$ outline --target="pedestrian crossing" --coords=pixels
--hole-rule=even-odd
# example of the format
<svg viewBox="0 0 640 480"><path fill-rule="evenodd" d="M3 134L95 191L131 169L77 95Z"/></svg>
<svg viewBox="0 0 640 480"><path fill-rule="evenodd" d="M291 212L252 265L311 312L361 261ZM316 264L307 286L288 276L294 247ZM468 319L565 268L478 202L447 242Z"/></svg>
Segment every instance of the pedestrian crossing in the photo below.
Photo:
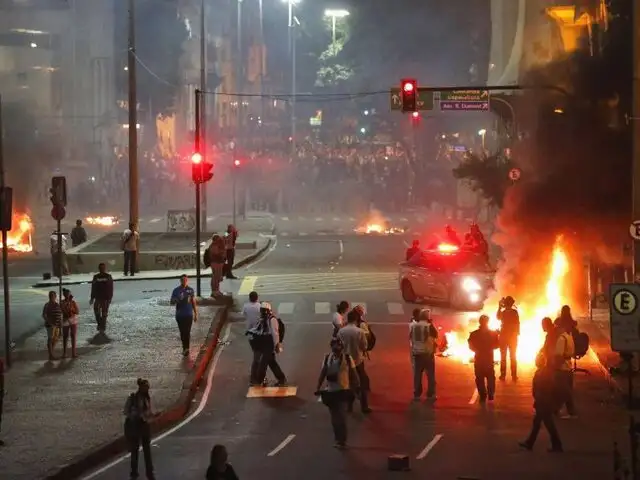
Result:
<svg viewBox="0 0 640 480"><path fill-rule="evenodd" d="M323 324L330 321L330 315L335 311L337 299L331 302L327 301L308 302L303 300L297 302L270 302L276 313L284 318L291 317L298 319L303 323L315 323L311 317L316 314L323 317L319 323ZM362 301L355 297L353 299L345 298L352 307L359 305L363 307L370 320L375 321L384 321L385 318L394 317L404 317L409 319L416 305L401 302L383 301ZM466 318L469 316L469 312L458 312L445 308L435 307L425 307L430 309L433 315L440 316L455 317L460 316ZM262 299L269 301L268 297L261 295Z"/></svg>
<svg viewBox="0 0 640 480"><path fill-rule="evenodd" d="M308 293L318 293L348 291L363 291L398 290L397 273L389 272L371 272L367 273L318 273L248 276L244 278L239 288L238 295L247 295L252 291L258 291L260 295L284 295Z"/></svg>

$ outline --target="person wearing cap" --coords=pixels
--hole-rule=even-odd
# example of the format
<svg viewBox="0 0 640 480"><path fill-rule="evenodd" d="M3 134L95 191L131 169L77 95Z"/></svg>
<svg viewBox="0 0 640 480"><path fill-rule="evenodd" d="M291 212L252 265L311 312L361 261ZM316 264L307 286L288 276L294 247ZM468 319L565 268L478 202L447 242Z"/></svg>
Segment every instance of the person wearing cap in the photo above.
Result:
<svg viewBox="0 0 640 480"><path fill-rule="evenodd" d="M499 338L500 340L500 380L505 380L507 372L507 355L509 358L509 363L511 375L514 381L518 379L517 374L517 349L518 339L520 332L520 323L518 311L514 308L515 302L514 297L508 296L500 300L497 312L496 317L501 323Z"/></svg>
<svg viewBox="0 0 640 480"><path fill-rule="evenodd" d="M287 382L286 377L279 365L277 361L276 355L282 351L283 347L280 341L280 334L278 321L269 302L262 302L260 305L260 318L256 325L247 333L254 349L258 350L260 359L255 378L251 378L251 385L254 386L262 385L267 373L267 367L271 370L277 380L276 386L286 386Z"/></svg>
<svg viewBox="0 0 640 480"><path fill-rule="evenodd" d="M365 369L364 361L366 356L367 348L367 339L365 331L357 325L361 318L357 308L348 313L347 318L347 325L340 329L337 336L344 346L345 352L352 358L359 379L360 387L359 397L362 412L366 414L372 411L369 407L368 400L368 395L369 379ZM353 408L353 399L348 407L350 412Z"/></svg>
<svg viewBox="0 0 640 480"><path fill-rule="evenodd" d="M488 398L490 402L494 399L496 383L494 365L494 351L500 347L498 333L489 329L489 317L486 315L481 315L478 320L479 324L479 328L471 333L468 340L469 349L474 352L474 369L476 386L480 403L484 403Z"/></svg>
<svg viewBox="0 0 640 480"><path fill-rule="evenodd" d="M432 322L431 313L427 308L419 312L416 320L409 323L409 335L410 347L414 377L414 401L419 401L422 394L422 377L425 373L427 377L427 399L435 399L436 388L435 367L435 354L437 345L438 333Z"/></svg>
<svg viewBox="0 0 640 480"><path fill-rule="evenodd" d="M136 392L130 394L125 404L123 412L125 416L125 425L124 423L125 437L129 443L130 461L130 478L135 479L139 477L138 467L139 453L140 445L142 448L145 465L145 471L147 479L151 480L155 479L154 470L151 453L151 435L150 422L159 415L153 412L149 393L150 387L149 381L138 377L137 384L138 388Z"/></svg>

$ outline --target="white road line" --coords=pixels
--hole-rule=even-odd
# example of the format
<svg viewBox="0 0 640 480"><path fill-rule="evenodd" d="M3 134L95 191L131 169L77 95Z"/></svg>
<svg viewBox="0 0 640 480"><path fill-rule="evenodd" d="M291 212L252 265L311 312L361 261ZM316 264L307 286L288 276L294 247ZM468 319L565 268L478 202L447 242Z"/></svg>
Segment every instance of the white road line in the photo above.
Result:
<svg viewBox="0 0 640 480"><path fill-rule="evenodd" d="M266 252L259 258L255 261L251 263L246 268L250 268L254 267L261 262L271 254L276 248L278 243L278 239L276 235L273 238L273 243L267 252Z"/></svg>
<svg viewBox="0 0 640 480"><path fill-rule="evenodd" d="M344 244L342 240L338 240L339 246L339 250L340 254L339 256L339 260L343 260L342 259L344 252Z"/></svg>
<svg viewBox="0 0 640 480"><path fill-rule="evenodd" d="M298 220L304 220L302 221L306 220L306 217L302 216L297 217L300 219Z"/></svg>
<svg viewBox="0 0 640 480"><path fill-rule="evenodd" d="M321 217L316 217L315 220L316 222L320 222L324 219Z"/></svg>
<svg viewBox="0 0 640 480"><path fill-rule="evenodd" d="M476 403L478 399L478 394L477 390L474 390L474 391L468 403L470 404L468 405L472 405Z"/></svg>
<svg viewBox="0 0 640 480"><path fill-rule="evenodd" d="M299 232L299 236L307 236L308 234L309 233L303 232Z"/></svg>
<svg viewBox="0 0 640 480"><path fill-rule="evenodd" d="M289 434L277 447L267 454L268 457L272 457L276 455L283 449L292 441L293 441L296 436L295 434Z"/></svg>
<svg viewBox="0 0 640 480"><path fill-rule="evenodd" d="M317 235L320 236L326 236L327 234L327 232L317 232Z"/></svg>
<svg viewBox="0 0 640 480"><path fill-rule="evenodd" d="M285 221L289 221L289 217L285 216L280 218L282 219L281 220Z"/></svg>
<svg viewBox="0 0 640 480"><path fill-rule="evenodd" d="M338 217L333 217L333 221L340 221L340 218Z"/></svg>
<svg viewBox="0 0 640 480"><path fill-rule="evenodd" d="M316 302L315 305L315 313L318 314L329 314L330 312L330 303L328 302Z"/></svg>
<svg viewBox="0 0 640 480"><path fill-rule="evenodd" d="M420 460L424 459L435 446L443 437L443 435L441 434L436 434L434 437L418 455L415 460Z"/></svg>
<svg viewBox="0 0 640 480"><path fill-rule="evenodd" d="M157 223L163 220L163 217L157 217L152 219L148 222L151 223Z"/></svg>
<svg viewBox="0 0 640 480"><path fill-rule="evenodd" d="M392 302L388 302L387 304L388 310L391 315L403 315L404 313L404 308L403 304L399 303Z"/></svg>
<svg viewBox="0 0 640 480"><path fill-rule="evenodd" d="M212 221L217 217L215 216L209 216L205 219L208 221Z"/></svg>
<svg viewBox="0 0 640 480"><path fill-rule="evenodd" d="M291 302L283 302L278 305L278 306L276 310L278 314L290 314L294 313L295 303Z"/></svg>
<svg viewBox="0 0 640 480"><path fill-rule="evenodd" d="M283 232L279 234L282 236L289 236L289 232Z"/></svg>
<svg viewBox="0 0 640 480"><path fill-rule="evenodd" d="M210 366L206 382L206 386L197 409L190 415L176 426L153 438L151 443L156 443L179 430L199 416L204 409L208 401L212 389L213 379L220 357L226 346L231 330L231 324L227 324L223 338L219 340L219 346ZM130 456L130 453L120 457L88 475L81 480L90 480L102 474L117 465Z"/></svg>

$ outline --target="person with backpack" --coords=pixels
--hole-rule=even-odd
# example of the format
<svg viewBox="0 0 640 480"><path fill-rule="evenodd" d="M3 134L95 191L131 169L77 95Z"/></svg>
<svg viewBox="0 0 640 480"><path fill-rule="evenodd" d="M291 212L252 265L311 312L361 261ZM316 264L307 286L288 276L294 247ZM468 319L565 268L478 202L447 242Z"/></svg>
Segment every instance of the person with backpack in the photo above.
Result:
<svg viewBox="0 0 640 480"><path fill-rule="evenodd" d="M346 323L345 317L350 307L349 303L343 300L338 304L336 306L336 312L334 312L332 319L333 330L332 337L335 338L338 332Z"/></svg>
<svg viewBox="0 0 640 480"><path fill-rule="evenodd" d="M552 365L555 370L555 376L560 398L559 410L562 406L566 405L567 414L563 418L576 418L576 412L573 397L573 378L572 361L576 354L576 346L574 340L574 333L577 323L571 316L570 307L565 305L562 308L560 316L555 323L557 327L557 335L555 346L554 358Z"/></svg>
<svg viewBox="0 0 640 480"><path fill-rule="evenodd" d="M347 316L347 325L340 329L337 336L344 347L345 353L349 355L354 363L360 386L360 393L359 397L362 413L368 414L372 411L369 407L368 401L369 383L369 378L366 372L364 362L368 350L367 337L365 331L357 325L362 321L360 314L355 308ZM352 411L355 398L350 400L348 407L348 411Z"/></svg>
<svg viewBox="0 0 640 480"><path fill-rule="evenodd" d="M485 403L487 399L493 402L496 388L496 382L494 366L494 351L500 347L498 333L489 329L489 318L486 314L479 317L479 328L471 333L468 340L469 349L474 352L474 369L476 386L480 403Z"/></svg>
<svg viewBox="0 0 640 480"><path fill-rule="evenodd" d="M438 333L432 322L431 313L429 309L423 309L418 315L417 321L410 322L409 327L409 340L414 377L413 381L414 391L414 401L419 401L422 394L422 375L426 375L428 384L426 394L428 399L435 399L436 382L435 373L435 354L437 346Z"/></svg>
<svg viewBox="0 0 640 480"><path fill-rule="evenodd" d="M358 318L357 323L358 328L361 328L365 333L367 341L367 346L366 355L368 359L369 353L375 348L376 342L376 337L369 323L365 319L365 315L366 313L362 305L356 305L353 310L357 313Z"/></svg>
<svg viewBox="0 0 640 480"><path fill-rule="evenodd" d="M253 347L259 352L260 359L256 373L256 377L251 379L252 386L262 385L267 373L267 367L271 370L277 380L276 386L282 387L287 385L286 377L277 361L276 355L282 352L285 331L283 322L274 314L270 303L263 301L260 305L260 317L254 328L249 331L248 335Z"/></svg>
<svg viewBox="0 0 640 480"><path fill-rule="evenodd" d="M152 411L150 395L149 394L150 385L147 379L138 378L137 382L138 388L136 392L129 395L124 407L125 422L124 426L125 436L129 445L130 459L130 478L135 479L139 477L138 469L139 451L141 445L142 447L145 465L145 472L148 480L155 480L154 470L151 453L151 438L150 421L159 415Z"/></svg>
<svg viewBox="0 0 640 480"><path fill-rule="evenodd" d="M347 420L346 416L348 407L353 400L360 387L359 380L354 361L345 350L341 340L333 337L330 343L331 353L325 355L318 381L315 395L320 396L323 402L328 408L330 413L336 448L341 449L346 448L347 436ZM326 386L325 390L321 389L326 380Z"/></svg>

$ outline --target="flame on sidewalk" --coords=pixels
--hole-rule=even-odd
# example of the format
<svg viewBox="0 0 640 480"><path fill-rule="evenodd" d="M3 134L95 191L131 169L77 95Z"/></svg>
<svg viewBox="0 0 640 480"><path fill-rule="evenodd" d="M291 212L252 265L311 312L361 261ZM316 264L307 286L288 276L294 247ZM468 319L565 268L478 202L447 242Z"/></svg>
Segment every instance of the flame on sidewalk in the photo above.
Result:
<svg viewBox="0 0 640 480"><path fill-rule="evenodd" d="M24 253L33 251L32 237L33 229L33 224L30 217L26 214L22 213L14 213L12 220L12 229L7 234L7 248L12 251ZM0 248L2 245L1 240L0 242Z"/></svg>
<svg viewBox="0 0 640 480"><path fill-rule="evenodd" d="M536 356L543 344L545 335L541 328L541 321L546 315L554 321L562 306L568 302L566 284L570 267L568 257L562 246L562 237L557 237L551 256L548 263L547 278L544 288L536 297L540 300L532 304L516 302L520 317L520 335L518 341L517 358L519 362L530 364L534 362ZM447 348L443 355L452 357L468 364L475 356L468 346L468 336L477 326L477 319L478 315L468 315L466 325L457 330L445 333ZM495 316L500 298L504 296L504 292L500 292L486 302L483 313L489 315L490 321L489 325L492 330L499 330L500 323ZM499 350L495 351L495 359L499 361Z"/></svg>

